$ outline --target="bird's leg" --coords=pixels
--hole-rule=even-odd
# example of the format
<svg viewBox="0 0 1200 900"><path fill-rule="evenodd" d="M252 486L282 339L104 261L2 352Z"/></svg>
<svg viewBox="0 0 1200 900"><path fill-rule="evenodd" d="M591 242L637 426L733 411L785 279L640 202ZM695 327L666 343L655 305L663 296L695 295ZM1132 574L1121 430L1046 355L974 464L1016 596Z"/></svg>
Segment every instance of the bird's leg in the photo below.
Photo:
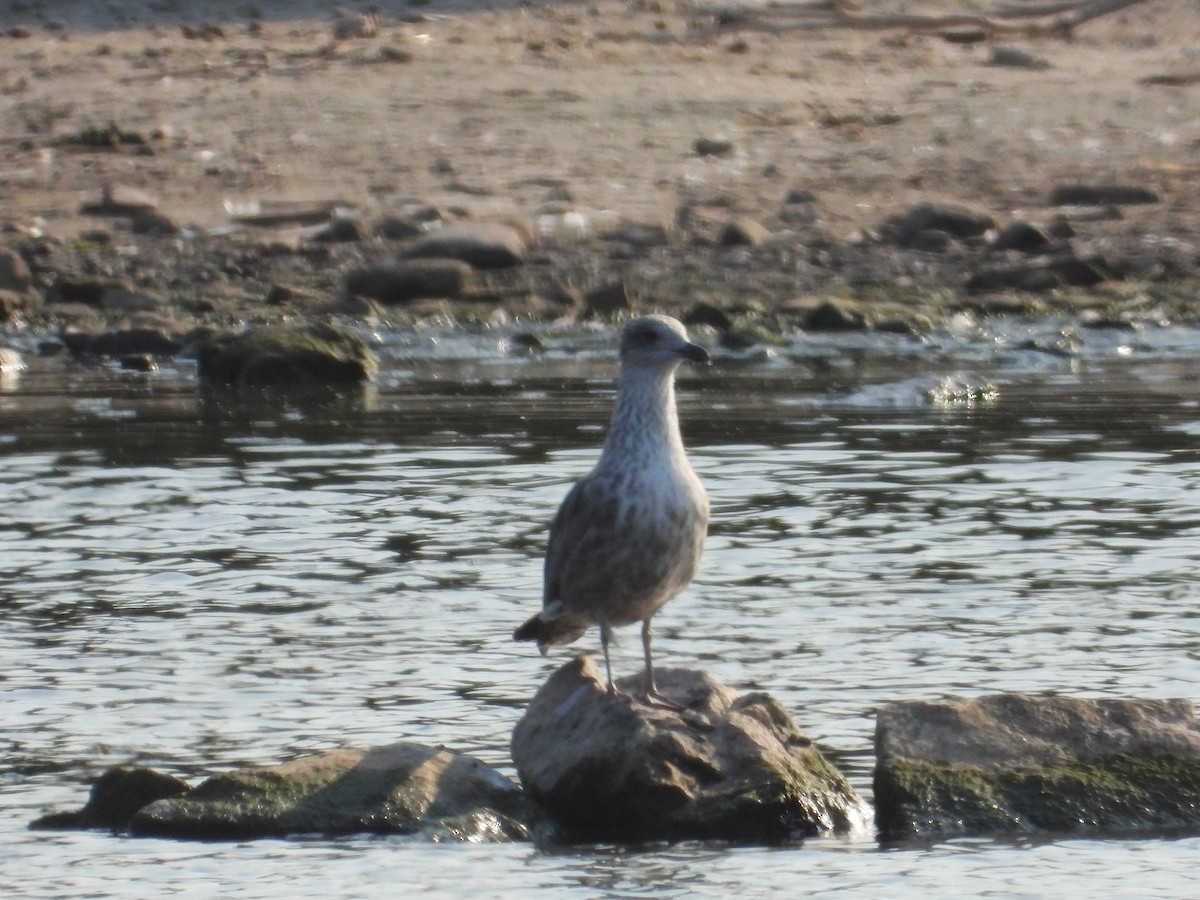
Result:
<svg viewBox="0 0 1200 900"><path fill-rule="evenodd" d="M642 634L645 662L645 674L644 699L647 705L678 711L686 707L658 693L655 683L651 650L651 620L648 618L643 621Z"/></svg>
<svg viewBox="0 0 1200 900"><path fill-rule="evenodd" d="M607 681L607 689L610 694L615 694L617 693L613 680L609 652L609 648L611 633L607 622L602 621L600 624L600 637L602 650L606 669Z"/></svg>

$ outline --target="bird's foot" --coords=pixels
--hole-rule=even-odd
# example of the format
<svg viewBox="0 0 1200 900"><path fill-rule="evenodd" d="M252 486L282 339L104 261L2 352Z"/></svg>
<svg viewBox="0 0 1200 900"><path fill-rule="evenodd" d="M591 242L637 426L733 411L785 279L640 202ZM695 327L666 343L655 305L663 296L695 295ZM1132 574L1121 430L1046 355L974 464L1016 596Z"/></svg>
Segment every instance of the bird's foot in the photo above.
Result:
<svg viewBox="0 0 1200 900"><path fill-rule="evenodd" d="M687 706L661 694L656 690L652 689L642 693L637 699L647 706L658 709L662 709L676 712L680 712L688 708Z"/></svg>

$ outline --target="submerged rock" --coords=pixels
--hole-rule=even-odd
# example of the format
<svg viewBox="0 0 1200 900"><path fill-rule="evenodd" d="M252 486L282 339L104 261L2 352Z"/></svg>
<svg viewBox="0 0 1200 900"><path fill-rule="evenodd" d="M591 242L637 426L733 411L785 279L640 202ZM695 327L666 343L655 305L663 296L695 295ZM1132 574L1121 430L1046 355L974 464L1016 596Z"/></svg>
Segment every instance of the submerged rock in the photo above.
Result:
<svg viewBox="0 0 1200 900"><path fill-rule="evenodd" d="M400 743L368 749L340 749L267 768L247 768L212 777L182 796L155 802L139 810L128 823L132 835L198 839L242 839L300 834L421 833L438 839L499 841L528 838L537 816L517 785L474 757L415 743Z"/></svg>
<svg viewBox="0 0 1200 900"><path fill-rule="evenodd" d="M625 841L704 839L775 841L833 831L851 831L865 820L866 805L773 698L759 692L740 696L705 673L678 669L657 669L659 692L686 707L679 711L648 706L629 697L609 695L595 663L583 656L561 667L539 691L513 733L512 755L525 788L574 839ZM641 674L620 681L623 692L641 686Z"/></svg>
<svg viewBox="0 0 1200 900"><path fill-rule="evenodd" d="M33 829L60 830L77 830L103 828L119 831L125 830L130 819L139 810L155 801L178 796L190 790L189 785L180 779L146 767L121 766L107 769L93 785L87 803L79 811L48 814L31 823Z"/></svg>
<svg viewBox="0 0 1200 900"><path fill-rule="evenodd" d="M373 377L377 366L374 356L363 340L357 336L329 326L318 325L304 328L259 328L245 333L216 335L200 345L197 359L201 379L208 384L229 387L268 386L289 387L302 385L339 386L358 384Z"/></svg>
<svg viewBox="0 0 1200 900"><path fill-rule="evenodd" d="M883 838L1046 832L1126 835L1139 832L1200 831L1200 729L1190 700L1095 700L1003 694L971 699L896 703L883 708L877 718L875 792L877 826Z"/></svg>

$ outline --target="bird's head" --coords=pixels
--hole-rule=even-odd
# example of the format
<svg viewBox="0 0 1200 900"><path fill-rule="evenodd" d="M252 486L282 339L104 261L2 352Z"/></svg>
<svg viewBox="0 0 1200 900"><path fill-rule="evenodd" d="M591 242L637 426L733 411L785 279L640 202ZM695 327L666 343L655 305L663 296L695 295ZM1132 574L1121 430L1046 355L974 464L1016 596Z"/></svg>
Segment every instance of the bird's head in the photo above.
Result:
<svg viewBox="0 0 1200 900"><path fill-rule="evenodd" d="M635 366L641 368L666 368L671 370L683 360L689 360L701 365L710 365L709 355L703 348L689 341L685 327L677 319L660 315L650 315L637 318L626 324L622 330L620 342L620 357L622 366Z"/></svg>

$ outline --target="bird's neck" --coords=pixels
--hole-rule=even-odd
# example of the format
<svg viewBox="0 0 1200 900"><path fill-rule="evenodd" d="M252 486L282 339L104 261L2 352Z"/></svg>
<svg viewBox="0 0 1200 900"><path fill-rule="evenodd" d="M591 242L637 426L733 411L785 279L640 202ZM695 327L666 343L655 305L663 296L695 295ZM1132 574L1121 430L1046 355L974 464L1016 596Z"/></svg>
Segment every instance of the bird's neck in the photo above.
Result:
<svg viewBox="0 0 1200 900"><path fill-rule="evenodd" d="M622 372L610 427L601 456L600 465L618 460L643 459L648 462L656 458L685 458L675 402L673 369L629 370Z"/></svg>

